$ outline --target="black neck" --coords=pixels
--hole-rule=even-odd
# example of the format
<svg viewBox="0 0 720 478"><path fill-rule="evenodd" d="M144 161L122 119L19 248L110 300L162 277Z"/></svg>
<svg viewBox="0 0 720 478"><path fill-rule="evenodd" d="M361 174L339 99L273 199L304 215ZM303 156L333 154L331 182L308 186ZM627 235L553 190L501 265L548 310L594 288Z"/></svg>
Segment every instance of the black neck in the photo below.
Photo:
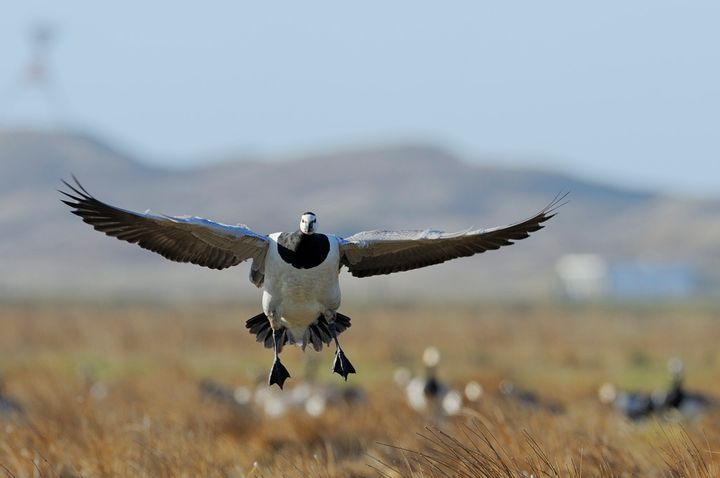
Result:
<svg viewBox="0 0 720 478"><path fill-rule="evenodd" d="M304 234L299 230L292 233L282 233L277 240L279 253L282 259L296 268L303 269L313 268L321 264L325 259L329 252L329 239L323 234Z"/></svg>

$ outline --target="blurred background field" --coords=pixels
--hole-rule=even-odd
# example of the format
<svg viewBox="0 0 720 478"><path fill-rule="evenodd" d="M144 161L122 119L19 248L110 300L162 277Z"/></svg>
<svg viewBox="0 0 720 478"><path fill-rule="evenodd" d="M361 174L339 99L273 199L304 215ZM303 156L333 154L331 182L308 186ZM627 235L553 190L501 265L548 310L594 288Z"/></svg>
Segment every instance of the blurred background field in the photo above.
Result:
<svg viewBox="0 0 720 478"><path fill-rule="evenodd" d="M687 388L719 397L720 331L716 308L701 303L673 307L480 303L463 307L447 305L349 306L343 310L355 319L343 346L359 370L346 384L330 371L332 351L300 353L296 348L285 351L285 362L292 374L284 394L299 386L348 388L365 394L362 401L331 404L318 416L309 415L302 402L276 417L266 415L261 404L244 406L221 395L224 390L262 390L271 357L244 329L244 320L256 310L252 305L214 304L169 305L5 302L0 315L0 367L5 386L4 395L23 405L23 414L2 414L0 461L11 476L397 476L445 476L411 453L394 447L432 454L443 447L422 438L435 430L455 436L465 446L477 446L491 464L510 466L509 475L472 461L467 476L509 476L543 471L553 476L716 476L720 412L713 408L691 418L657 415L635 423L597 399L598 387L608 381L622 389L663 390L670 384L665 362L673 355L685 360ZM401 365L422 376L421 351L430 343L441 350L438 378L460 392L470 379L482 385L483 395L454 416L412 410L392 376ZM537 396L537 403L498 391L504 380ZM500 450L498 456L480 444L483 435ZM460 473L461 458L450 459L455 473ZM210 382L221 390L207 393ZM454 453L463 453L458 444L451 444Z"/></svg>
<svg viewBox="0 0 720 478"><path fill-rule="evenodd" d="M710 0L580 3L567 0L540 3L371 1L351 5L319 0L281 6L246 1L190 5L132 0L114 5L42 0L6 5L0 20L0 474L12 477L146 476L309 477L497 477L584 476L720 477L720 222L718 114L720 110L719 3ZM247 282L247 263L221 272L175 263L92 231L61 204L56 189L74 173L97 198L133 211L198 215L229 224L244 223L259 233L295 230L300 212L316 211L321 231L345 236L365 229L457 229L503 225L531 216L564 191L570 199L544 229L516 246L416 271L365 280L342 276L343 312L354 319L342 342L358 371L346 384L331 374L332 352L283 351L291 376L284 393L264 387L272 356L245 331L244 321L260 311L260 292ZM438 347L441 358L436 368L422 363L428 346Z"/></svg>

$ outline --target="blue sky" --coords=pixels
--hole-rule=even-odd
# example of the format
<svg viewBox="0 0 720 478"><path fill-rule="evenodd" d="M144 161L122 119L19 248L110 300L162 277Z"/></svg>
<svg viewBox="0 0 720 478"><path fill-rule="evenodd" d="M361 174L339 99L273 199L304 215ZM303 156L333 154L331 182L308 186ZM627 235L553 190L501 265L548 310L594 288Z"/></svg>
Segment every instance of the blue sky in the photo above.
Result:
<svg viewBox="0 0 720 478"><path fill-rule="evenodd" d="M367 144L414 140L441 144L469 158L493 157L504 164L546 165L601 180L699 195L720 194L720 2L647 0L594 2L550 1L487 2L476 0L445 2L414 1L192 2L92 2L88 0L7 2L0 17L0 122L31 114L38 94L15 83L28 57L28 30L34 22L52 22L58 34L51 56L59 114L68 123L95 131L144 158L166 165L189 164L232 152L291 153Z"/></svg>

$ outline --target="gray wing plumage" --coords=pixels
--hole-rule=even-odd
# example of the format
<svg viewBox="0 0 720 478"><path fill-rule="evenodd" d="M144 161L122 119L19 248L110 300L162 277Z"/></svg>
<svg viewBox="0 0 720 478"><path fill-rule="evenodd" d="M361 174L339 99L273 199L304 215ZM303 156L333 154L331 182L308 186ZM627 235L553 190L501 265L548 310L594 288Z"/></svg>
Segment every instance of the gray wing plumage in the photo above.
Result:
<svg viewBox="0 0 720 478"><path fill-rule="evenodd" d="M222 269L236 265L248 259L253 259L253 271L261 270L268 244L268 237L256 233L244 226L232 226L197 217L162 216L148 213L142 214L111 206L96 199L83 188L75 178L76 187L62 181L72 192L58 190L70 200L63 199L62 202L73 208L72 213L78 215L95 229L108 235L140 246L176 262L187 262L215 269Z"/></svg>
<svg viewBox="0 0 720 478"><path fill-rule="evenodd" d="M450 233L434 230L381 231L364 231L344 239L341 243L341 261L355 277L364 277L410 270L441 263L456 258L465 257L506 246L526 237L545 226L541 224L553 217L557 208L562 206L567 193L558 196L536 215L524 221L507 226Z"/></svg>

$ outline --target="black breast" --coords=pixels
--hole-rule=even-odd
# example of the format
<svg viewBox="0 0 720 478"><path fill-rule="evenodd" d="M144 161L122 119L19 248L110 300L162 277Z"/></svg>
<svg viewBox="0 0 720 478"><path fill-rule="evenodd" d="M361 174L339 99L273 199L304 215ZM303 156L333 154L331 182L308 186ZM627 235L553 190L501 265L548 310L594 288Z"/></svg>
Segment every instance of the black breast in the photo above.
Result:
<svg viewBox="0 0 720 478"><path fill-rule="evenodd" d="M330 249L329 239L323 234L314 234L306 235L299 231L292 233L281 233L277 241L278 247L278 251L282 259L287 263L298 269L307 269L315 267L321 264L326 258Z"/></svg>

